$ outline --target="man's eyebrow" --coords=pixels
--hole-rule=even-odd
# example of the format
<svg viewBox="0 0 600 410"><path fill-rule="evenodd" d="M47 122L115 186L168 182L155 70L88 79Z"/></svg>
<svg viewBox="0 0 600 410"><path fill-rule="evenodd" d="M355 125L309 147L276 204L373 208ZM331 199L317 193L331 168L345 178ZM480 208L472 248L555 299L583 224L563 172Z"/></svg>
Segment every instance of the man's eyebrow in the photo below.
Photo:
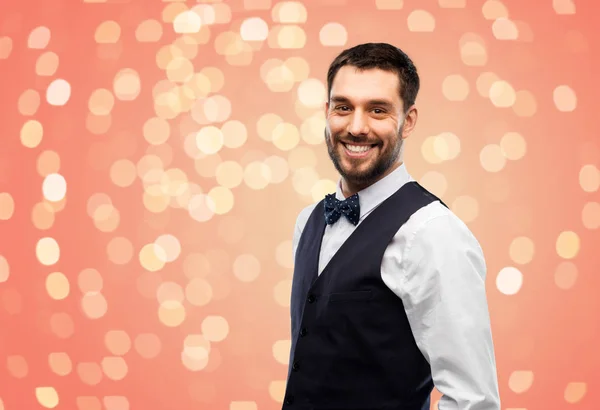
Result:
<svg viewBox="0 0 600 410"><path fill-rule="evenodd" d="M370 100L366 103L371 106L383 106L388 108L392 108L393 107L393 103L387 100L383 99L373 99L375 100ZM350 103L350 101L347 97L341 96L335 96L335 95L331 97L331 102L334 103Z"/></svg>

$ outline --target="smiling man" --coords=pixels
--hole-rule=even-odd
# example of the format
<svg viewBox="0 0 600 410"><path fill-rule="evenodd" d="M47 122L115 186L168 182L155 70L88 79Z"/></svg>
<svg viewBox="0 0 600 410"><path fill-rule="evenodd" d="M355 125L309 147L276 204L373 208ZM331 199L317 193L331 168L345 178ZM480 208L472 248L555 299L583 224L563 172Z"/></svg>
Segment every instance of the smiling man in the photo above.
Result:
<svg viewBox="0 0 600 410"><path fill-rule="evenodd" d="M368 43L343 51L329 66L325 138L329 155L340 176L336 192L301 211L296 222L293 244L295 261L291 301L291 353L283 409L356 410L429 410L431 393L434 386L442 393L439 410L500 410L495 357L485 288L486 266L482 249L468 227L437 198L411 178L403 160L403 145L416 126L418 113L415 102L419 87L417 70L408 56L398 48L384 43Z"/></svg>

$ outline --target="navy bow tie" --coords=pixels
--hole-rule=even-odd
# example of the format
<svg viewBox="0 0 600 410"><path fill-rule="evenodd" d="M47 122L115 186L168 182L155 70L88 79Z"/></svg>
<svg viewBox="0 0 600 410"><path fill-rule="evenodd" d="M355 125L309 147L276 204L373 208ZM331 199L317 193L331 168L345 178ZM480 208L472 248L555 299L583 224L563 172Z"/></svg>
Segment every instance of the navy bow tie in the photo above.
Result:
<svg viewBox="0 0 600 410"><path fill-rule="evenodd" d="M359 198L358 193L349 197L342 201L338 200L335 196L335 194L327 194L324 201L324 210L326 223L332 225L344 214L353 225L357 225L360 217L360 209Z"/></svg>

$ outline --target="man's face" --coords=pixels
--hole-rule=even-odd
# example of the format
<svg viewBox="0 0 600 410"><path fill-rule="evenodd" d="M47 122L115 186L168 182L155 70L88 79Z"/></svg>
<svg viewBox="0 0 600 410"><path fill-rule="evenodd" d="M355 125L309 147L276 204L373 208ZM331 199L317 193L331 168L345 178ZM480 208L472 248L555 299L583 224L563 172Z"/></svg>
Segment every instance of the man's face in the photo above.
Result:
<svg viewBox="0 0 600 410"><path fill-rule="evenodd" d="M333 82L329 101L326 105L326 124L325 137L330 157L339 174L349 183L365 187L377 181L401 164L399 160L402 144L402 137L404 121L402 101L399 94L399 80L397 74L379 69L371 69L359 71L354 66L343 66L338 72Z"/></svg>

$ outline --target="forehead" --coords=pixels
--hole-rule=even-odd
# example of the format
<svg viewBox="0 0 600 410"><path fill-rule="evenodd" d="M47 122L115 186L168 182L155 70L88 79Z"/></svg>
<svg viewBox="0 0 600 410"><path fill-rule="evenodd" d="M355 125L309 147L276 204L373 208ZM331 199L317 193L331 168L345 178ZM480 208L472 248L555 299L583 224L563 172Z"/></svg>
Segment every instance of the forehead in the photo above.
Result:
<svg viewBox="0 0 600 410"><path fill-rule="evenodd" d="M400 87L399 79L396 73L375 68L372 69L360 70L353 66L342 66L334 78L331 88L331 96L342 96L358 103L376 99L385 99L395 104L401 104L399 93Z"/></svg>

